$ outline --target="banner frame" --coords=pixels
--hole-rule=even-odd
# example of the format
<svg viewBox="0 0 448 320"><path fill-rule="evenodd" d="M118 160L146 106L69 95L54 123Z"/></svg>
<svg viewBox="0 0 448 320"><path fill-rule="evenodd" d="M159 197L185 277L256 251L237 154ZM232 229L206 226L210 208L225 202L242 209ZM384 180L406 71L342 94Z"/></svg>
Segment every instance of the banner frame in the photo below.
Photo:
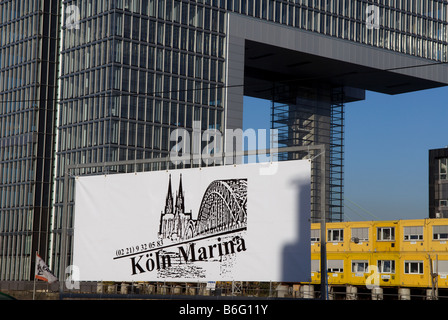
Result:
<svg viewBox="0 0 448 320"><path fill-rule="evenodd" d="M98 163L80 164L67 164L65 170L63 194L62 228L61 231L61 267L59 271L59 279L63 279L67 261L68 243L67 239L68 231L68 189L69 179L76 177L71 172L72 170L81 169L116 166L158 163L170 163L171 157L169 156L164 158L142 159ZM320 156L320 169L324 178L326 175L326 146L322 144L321 145L303 146L285 147L257 150L249 150L237 152L235 151L228 154L222 153L223 165L226 165L226 159L231 157L233 161L238 157L254 155L270 155L287 152L310 151L318 151L319 153L312 158L312 161ZM326 209L326 183L322 183L320 189L320 205L321 209L320 216L321 257L320 261L321 277L321 282L320 286L321 292L321 299L326 300L328 291L328 285L326 261L326 222L327 218ZM216 159L216 156L208 156L200 154L190 154L189 156L176 158L176 161L188 160L192 165L199 159L199 167L201 167L202 160L209 159ZM60 291L63 292L63 281L60 281Z"/></svg>

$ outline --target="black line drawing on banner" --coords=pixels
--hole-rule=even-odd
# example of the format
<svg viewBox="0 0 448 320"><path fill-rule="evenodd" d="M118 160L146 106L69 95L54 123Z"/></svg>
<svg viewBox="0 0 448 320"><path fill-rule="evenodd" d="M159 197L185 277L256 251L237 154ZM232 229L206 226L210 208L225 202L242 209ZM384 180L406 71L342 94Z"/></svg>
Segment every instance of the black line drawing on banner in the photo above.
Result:
<svg viewBox="0 0 448 320"><path fill-rule="evenodd" d="M178 244L176 249L172 244L157 252L156 260L158 267L158 278L202 278L206 277L203 264L197 264L193 262L219 262L220 274L230 273L234 264L235 254L246 250L246 244L240 232L247 229L247 179L232 179L212 181L204 192L198 212L197 219L193 219L192 211L186 212L185 193L182 184L182 174L179 179L179 187L174 198L172 191L171 176L170 174L164 208L161 213L158 237L163 240L167 240L172 243Z"/></svg>
<svg viewBox="0 0 448 320"><path fill-rule="evenodd" d="M159 229L159 238L175 241L182 241L209 234L219 233L239 229L246 228L247 224L247 179L216 180L210 183L203 196L196 221L192 217L192 212L185 212L185 204L184 191L182 185L182 175L180 175L179 189L176 193L175 204L172 192L171 181L171 176L170 174L164 211L162 211Z"/></svg>

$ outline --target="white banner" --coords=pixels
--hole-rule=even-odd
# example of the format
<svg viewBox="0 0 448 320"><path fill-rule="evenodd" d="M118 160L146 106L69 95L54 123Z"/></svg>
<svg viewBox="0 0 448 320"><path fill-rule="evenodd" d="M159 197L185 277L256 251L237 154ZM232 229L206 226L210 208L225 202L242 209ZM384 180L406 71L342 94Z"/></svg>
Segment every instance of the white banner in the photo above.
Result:
<svg viewBox="0 0 448 320"><path fill-rule="evenodd" d="M76 178L74 241L74 265L78 267L81 281L274 281L295 282L310 281L310 162L306 160L280 162L269 164L251 164L101 176L80 177Z"/></svg>

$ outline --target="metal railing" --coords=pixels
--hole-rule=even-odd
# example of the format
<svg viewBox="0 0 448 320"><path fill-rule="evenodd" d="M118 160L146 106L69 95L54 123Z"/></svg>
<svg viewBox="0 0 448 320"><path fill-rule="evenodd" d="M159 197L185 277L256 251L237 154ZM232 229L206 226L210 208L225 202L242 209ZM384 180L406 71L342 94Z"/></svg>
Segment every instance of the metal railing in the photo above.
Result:
<svg viewBox="0 0 448 320"><path fill-rule="evenodd" d="M286 284L275 282L217 282L213 283L191 282L79 282L79 288L63 291L58 290L61 285L57 282L50 284L38 281L33 295L34 281L1 281L0 286L0 291L16 298L25 300L30 299L35 295L37 300L77 299L181 299L185 300L222 299L321 299L321 290L314 290L319 286L300 284ZM432 296L431 288L411 288L383 287L378 290L372 290L362 286L330 286L328 292L328 300L448 300L448 289L439 291L436 297Z"/></svg>

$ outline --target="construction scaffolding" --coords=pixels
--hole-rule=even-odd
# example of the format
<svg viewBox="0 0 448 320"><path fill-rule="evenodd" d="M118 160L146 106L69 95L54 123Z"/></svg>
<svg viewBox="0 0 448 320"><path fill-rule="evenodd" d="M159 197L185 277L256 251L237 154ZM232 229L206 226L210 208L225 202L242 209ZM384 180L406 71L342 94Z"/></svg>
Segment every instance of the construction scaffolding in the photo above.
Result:
<svg viewBox="0 0 448 320"><path fill-rule="evenodd" d="M344 180L343 182L344 170L343 162L344 160L344 122L345 118L344 101L344 93L342 89L338 88L332 92L331 107L331 119L330 148L329 160L330 164L329 171L329 180L330 190L328 200L329 198L329 216L331 221L342 221L344 214L343 209L344 207L343 202Z"/></svg>
<svg viewBox="0 0 448 320"><path fill-rule="evenodd" d="M311 215L313 222L319 222L320 203L320 184L326 181L328 221L343 221L343 170L344 148L344 93L343 88L328 89L306 88L291 88L290 86L277 84L273 87L271 115L271 128L277 131L277 136L273 138L274 142L278 147L309 146L324 144L328 153L325 178L321 177L319 164L315 163L312 168L311 187L312 204ZM279 154L279 161L285 160L302 159L310 156L309 152L302 151Z"/></svg>

